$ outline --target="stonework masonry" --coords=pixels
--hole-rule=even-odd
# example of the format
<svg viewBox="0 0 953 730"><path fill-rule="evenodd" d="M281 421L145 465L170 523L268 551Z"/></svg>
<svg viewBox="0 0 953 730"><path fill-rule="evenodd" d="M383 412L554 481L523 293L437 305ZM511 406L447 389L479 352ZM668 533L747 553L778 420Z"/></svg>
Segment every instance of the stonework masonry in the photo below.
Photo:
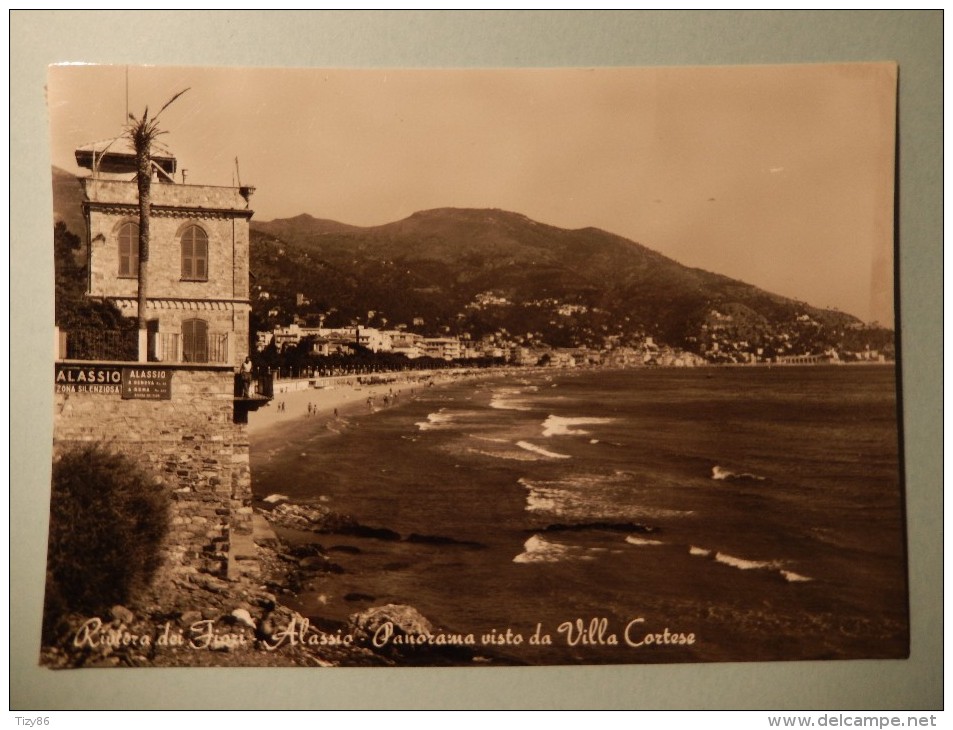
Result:
<svg viewBox="0 0 953 730"><path fill-rule="evenodd" d="M116 389L55 387L54 459L72 446L93 442L130 457L168 489L173 501L171 529L158 578L201 572L232 579L255 575L258 570L252 535L251 483L246 419L251 403L235 401L235 376L248 351L249 279L249 198L253 188L177 184L156 179L152 183L146 313L151 344L138 352L140 368L163 368L171 372L170 398L152 400L153 393L126 388L127 399ZM132 260L129 223L139 230L138 188L135 181L95 174L80 179L84 190L83 210L87 226L88 297L111 302L128 318L138 315L138 265ZM125 374L132 363L60 361L59 365L122 367Z"/></svg>
<svg viewBox="0 0 953 730"><path fill-rule="evenodd" d="M208 322L210 333L232 333L228 362L237 367L248 353L247 344L249 301L249 219L253 213L238 188L154 183L151 189L150 245L147 318L156 321L158 332L180 333L183 320L198 317ZM112 300L126 316L137 317L138 280L135 272L120 273L119 231L125 223L138 223L138 192L135 182L107 179L81 178L84 187L89 249L89 273L87 296ZM198 226L207 236L207 271L195 280L183 276L181 236L191 226Z"/></svg>
<svg viewBox="0 0 953 730"><path fill-rule="evenodd" d="M247 427L233 422L234 375L231 368L172 367L171 400L145 400L123 399L120 394L86 393L56 393L54 397L54 461L68 447L95 442L132 458L170 490L173 501L171 530L164 556L162 575L173 576L200 571L228 579L254 575L258 568L254 556L230 556L230 546L238 538L252 534L251 484Z"/></svg>

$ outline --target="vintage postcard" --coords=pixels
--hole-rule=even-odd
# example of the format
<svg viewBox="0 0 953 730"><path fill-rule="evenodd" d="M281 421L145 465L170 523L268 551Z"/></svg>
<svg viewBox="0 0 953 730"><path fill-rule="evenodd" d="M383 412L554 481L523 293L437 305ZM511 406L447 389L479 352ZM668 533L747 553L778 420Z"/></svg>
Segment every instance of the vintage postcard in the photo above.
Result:
<svg viewBox="0 0 953 730"><path fill-rule="evenodd" d="M52 499L41 664L50 668L196 666L523 666L906 658L910 648L894 294L895 64L799 66L468 70L348 70L62 65L49 68L56 296Z"/></svg>

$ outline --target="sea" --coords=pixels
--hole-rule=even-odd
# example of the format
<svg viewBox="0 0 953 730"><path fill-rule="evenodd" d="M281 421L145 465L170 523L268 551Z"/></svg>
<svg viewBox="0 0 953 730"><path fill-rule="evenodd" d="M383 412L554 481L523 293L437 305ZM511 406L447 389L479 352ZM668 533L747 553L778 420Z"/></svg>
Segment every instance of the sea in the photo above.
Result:
<svg viewBox="0 0 953 730"><path fill-rule="evenodd" d="M476 661L528 664L607 664L884 658L908 656L909 632L904 520L895 368L884 366L735 367L519 372L429 387L400 387L393 405L327 420L304 419L252 439L252 474L256 499L280 492L296 503L320 505L376 530L361 534L318 534L282 529L278 536L291 543L318 543L340 571L316 575L285 602L324 626L375 605L404 604L415 607L448 641L472 639Z"/></svg>

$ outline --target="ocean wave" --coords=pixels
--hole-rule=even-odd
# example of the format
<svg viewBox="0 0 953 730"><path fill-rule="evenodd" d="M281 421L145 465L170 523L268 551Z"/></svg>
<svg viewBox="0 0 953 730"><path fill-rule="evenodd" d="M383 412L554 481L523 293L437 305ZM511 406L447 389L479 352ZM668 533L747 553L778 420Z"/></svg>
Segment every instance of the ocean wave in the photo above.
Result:
<svg viewBox="0 0 953 730"><path fill-rule="evenodd" d="M654 520L674 518L690 515L691 511L677 510L661 507L643 506L633 499L634 484L632 475L625 472L617 472L610 474L574 474L558 480L543 480L521 477L517 482L527 490L525 508L527 512L548 514L567 519L590 522L594 520L616 523L620 520Z"/></svg>
<svg viewBox="0 0 953 730"><path fill-rule="evenodd" d="M452 415L445 413L441 408L441 411L428 414L426 421L418 422L414 423L420 431L428 430L433 430L440 427L442 425L452 421Z"/></svg>
<svg viewBox="0 0 953 730"><path fill-rule="evenodd" d="M465 453L497 459L527 462L539 461L540 457L524 451L508 450L490 451L482 449L468 448Z"/></svg>
<svg viewBox="0 0 953 730"><path fill-rule="evenodd" d="M526 500L526 511L533 512L540 512L553 513L557 512L561 501L560 497L561 493L559 490L554 490L543 488L530 487ZM518 480L522 483L522 479Z"/></svg>
<svg viewBox="0 0 953 730"><path fill-rule="evenodd" d="M562 459L569 459L571 456L550 451L525 441L516 441L516 446L526 450L549 458Z"/></svg>
<svg viewBox="0 0 953 730"><path fill-rule="evenodd" d="M789 571L785 570L781 570L780 572L783 578L788 582L809 582L813 580L812 578Z"/></svg>
<svg viewBox="0 0 953 730"><path fill-rule="evenodd" d="M597 530L615 532L632 532L651 533L656 531L656 528L647 525L628 522L621 523L615 522L598 522L572 523L571 524L559 523L547 525L544 531L551 532L573 532Z"/></svg>
<svg viewBox="0 0 953 730"><path fill-rule="evenodd" d="M714 557L715 561L723 564L743 570L774 569L779 567L778 561L756 561L743 559L720 552L716 552Z"/></svg>
<svg viewBox="0 0 953 730"><path fill-rule="evenodd" d="M524 544L524 551L512 559L514 563L550 563L571 560L592 560L596 557L591 554L594 550L552 542L545 539L538 535L533 535Z"/></svg>
<svg viewBox="0 0 953 730"><path fill-rule="evenodd" d="M765 481L765 477L750 473L735 473L717 465L712 468L712 473L711 478L714 480L740 480Z"/></svg>
<svg viewBox="0 0 953 730"><path fill-rule="evenodd" d="M530 411L533 408L527 404L525 400L514 398L523 392L519 389L499 389L494 392L488 407L496 409L503 410Z"/></svg>
<svg viewBox="0 0 953 730"><path fill-rule="evenodd" d="M548 437L563 435L586 435L590 432L574 427L578 426L612 423L615 419L611 418L576 417L561 417L550 414L543 424L543 436Z"/></svg>
<svg viewBox="0 0 953 730"><path fill-rule="evenodd" d="M741 570L747 571L754 570L776 572L787 582L792 583L812 582L813 578L783 568L783 561L778 560L760 561L741 558L724 553L691 546L690 551L691 555L702 557L711 557L714 551L713 560L721 564Z"/></svg>
<svg viewBox="0 0 953 730"><path fill-rule="evenodd" d="M485 436L481 436L474 434L468 434L469 437L476 440L487 442L508 444L510 441L506 439Z"/></svg>
<svg viewBox="0 0 953 730"><path fill-rule="evenodd" d="M467 416L475 414L475 411L448 411L442 408L437 412L428 414L426 421L414 423L422 431L431 430L436 430L454 425L456 421Z"/></svg>
<svg viewBox="0 0 953 730"><path fill-rule="evenodd" d="M664 545L663 541L648 539L630 535L625 539L626 543L638 546L651 546Z"/></svg>

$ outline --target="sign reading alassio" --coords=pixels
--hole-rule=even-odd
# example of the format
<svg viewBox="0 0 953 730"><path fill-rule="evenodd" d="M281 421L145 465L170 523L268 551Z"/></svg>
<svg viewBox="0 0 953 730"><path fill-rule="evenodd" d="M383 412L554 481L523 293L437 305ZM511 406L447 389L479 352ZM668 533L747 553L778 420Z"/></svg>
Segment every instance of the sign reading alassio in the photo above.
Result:
<svg viewBox="0 0 953 730"><path fill-rule="evenodd" d="M114 366L85 365L81 366L57 364L55 375L55 389L57 393L92 393L117 394L121 393L122 375L122 369Z"/></svg>
<svg viewBox="0 0 953 730"><path fill-rule="evenodd" d="M172 370L164 368L127 368L122 368L122 398L127 399L171 400L171 390Z"/></svg>
<svg viewBox="0 0 953 730"><path fill-rule="evenodd" d="M91 364L87 365L73 365L57 364L55 374L55 392L60 393L89 393L121 395L123 399L171 400L172 370L167 368L133 367L122 367Z"/></svg>

